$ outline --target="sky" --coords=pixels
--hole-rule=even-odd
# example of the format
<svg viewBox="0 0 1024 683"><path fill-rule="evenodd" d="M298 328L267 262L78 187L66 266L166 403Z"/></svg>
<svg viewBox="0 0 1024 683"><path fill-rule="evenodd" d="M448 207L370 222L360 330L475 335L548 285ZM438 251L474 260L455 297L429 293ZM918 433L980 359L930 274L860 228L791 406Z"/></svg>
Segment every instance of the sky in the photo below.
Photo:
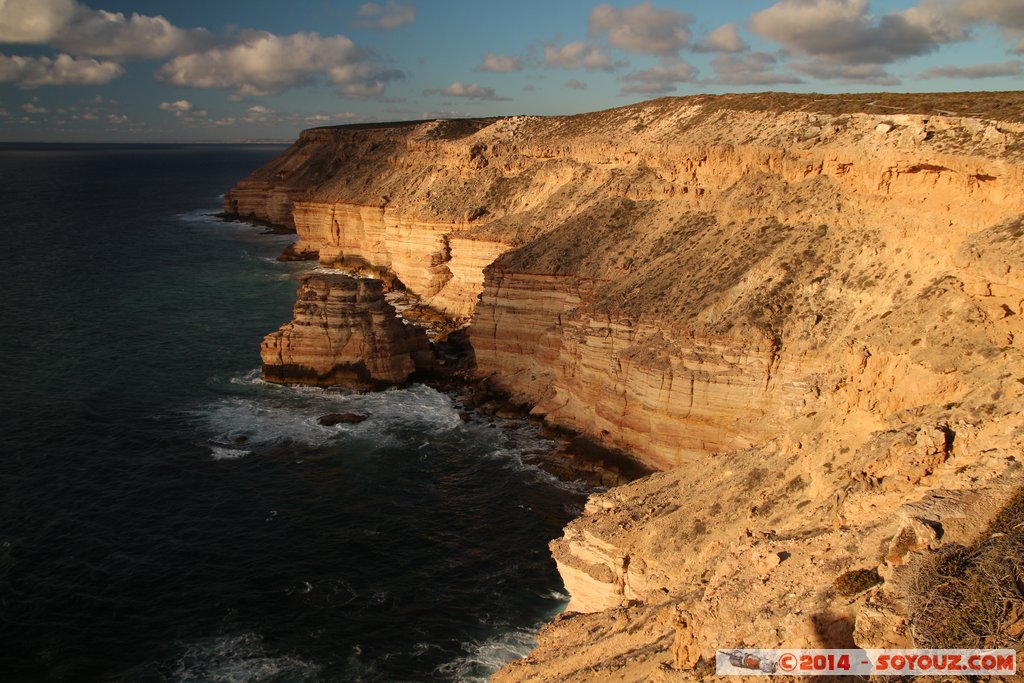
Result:
<svg viewBox="0 0 1024 683"><path fill-rule="evenodd" d="M942 91L1017 90L1024 84L1024 0L649 0L645 2L409 0L354 2L314 0L176 0L0 0L0 141L96 142L292 140L302 128L357 122L523 114L567 114L604 109L662 96L776 90L797 92Z"/></svg>

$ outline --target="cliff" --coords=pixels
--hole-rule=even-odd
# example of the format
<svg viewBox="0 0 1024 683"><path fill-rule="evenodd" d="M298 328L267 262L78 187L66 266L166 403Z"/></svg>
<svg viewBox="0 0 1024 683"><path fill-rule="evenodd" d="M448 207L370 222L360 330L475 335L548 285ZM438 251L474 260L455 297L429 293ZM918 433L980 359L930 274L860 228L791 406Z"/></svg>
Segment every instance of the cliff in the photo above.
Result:
<svg viewBox="0 0 1024 683"><path fill-rule="evenodd" d="M386 300L381 280L361 279L331 273L306 276L298 291L293 320L267 336L261 346L264 379L273 382L325 386L338 385L356 388L368 388L404 383L415 371L432 369L433 357L424 330L404 323Z"/></svg>
<svg viewBox="0 0 1024 683"><path fill-rule="evenodd" d="M225 210L296 227L299 252L318 255L324 264L362 263L387 273L456 324L468 324L477 372L553 425L573 429L663 471L591 499L586 511L551 548L572 599L568 614L543 630L535 653L498 673L499 680L575 680L695 677L716 647L912 643L911 571L942 546L971 541L1021 484L1024 325L1024 94L802 96L770 94L666 99L580 116L416 123L306 131L293 147L227 194ZM844 596L833 583L848 570L877 568L886 583L855 595Z"/></svg>

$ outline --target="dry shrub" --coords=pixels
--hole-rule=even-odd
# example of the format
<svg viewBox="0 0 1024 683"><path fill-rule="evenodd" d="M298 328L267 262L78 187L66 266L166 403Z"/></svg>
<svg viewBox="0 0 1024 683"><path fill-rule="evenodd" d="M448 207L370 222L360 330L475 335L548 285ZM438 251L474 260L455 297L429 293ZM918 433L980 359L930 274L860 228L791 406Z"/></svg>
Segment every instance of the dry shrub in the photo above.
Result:
<svg viewBox="0 0 1024 683"><path fill-rule="evenodd" d="M1000 513L980 540L969 546L952 545L941 550L923 566L916 576L912 606L914 631L918 646L940 648L1022 648L1024 631L1024 488Z"/></svg>
<svg viewBox="0 0 1024 683"><path fill-rule="evenodd" d="M849 571L842 574L837 577L834 582L834 586L838 594L844 596L853 596L883 582L882 578L875 567L870 569L858 569Z"/></svg>

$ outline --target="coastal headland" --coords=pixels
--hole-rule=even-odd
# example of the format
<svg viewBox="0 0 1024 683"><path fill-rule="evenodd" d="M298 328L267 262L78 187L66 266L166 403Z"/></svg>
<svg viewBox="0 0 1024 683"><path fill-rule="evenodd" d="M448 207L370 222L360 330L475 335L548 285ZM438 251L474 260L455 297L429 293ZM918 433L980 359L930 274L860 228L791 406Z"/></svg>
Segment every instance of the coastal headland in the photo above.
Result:
<svg viewBox="0 0 1024 683"><path fill-rule="evenodd" d="M541 631L535 652L497 672L498 681L698 680L718 647L903 647L939 644L919 588L944 552L960 546L977 547L1024 481L1024 93L801 95L766 93L660 99L591 114L356 125L306 130L282 155L237 184L223 200L226 214L294 229L299 239L285 257L318 259L321 266L301 287L294 320L263 342L264 374L273 381L376 386L439 371L450 361L432 350L457 337L465 352L456 366L465 381L482 382L543 422L635 459L652 474L593 497L551 548L571 599L567 611ZM1024 611L1007 608L1006 633L1024 633Z"/></svg>

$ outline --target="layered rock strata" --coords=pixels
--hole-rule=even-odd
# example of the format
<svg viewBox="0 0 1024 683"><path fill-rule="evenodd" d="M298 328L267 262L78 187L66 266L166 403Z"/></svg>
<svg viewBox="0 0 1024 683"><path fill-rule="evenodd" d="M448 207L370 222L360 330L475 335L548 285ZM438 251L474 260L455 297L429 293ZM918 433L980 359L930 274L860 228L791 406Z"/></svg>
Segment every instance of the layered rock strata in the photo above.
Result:
<svg viewBox="0 0 1024 683"><path fill-rule="evenodd" d="M427 371L433 367L433 355L423 329L405 323L385 299L382 281L331 274L318 274L305 277L298 291L293 320L267 336L262 342L263 378L270 382L369 388L403 383L417 370Z"/></svg>
<svg viewBox="0 0 1024 683"><path fill-rule="evenodd" d="M554 425L582 433L610 448L624 450L663 472L595 497L552 550L571 597L568 615L543 630L534 655L501 671L498 680L683 680L718 647L915 644L906 601L913 566L943 544L971 540L1024 479L1024 373L1024 94L807 96L768 94L665 99L575 117L526 117L307 131L294 147L228 194L226 203L272 221L289 201L299 249L329 262L357 259L386 271L452 318L468 318L477 373ZM841 596L833 582L848 570L877 568L887 582L861 595Z"/></svg>

